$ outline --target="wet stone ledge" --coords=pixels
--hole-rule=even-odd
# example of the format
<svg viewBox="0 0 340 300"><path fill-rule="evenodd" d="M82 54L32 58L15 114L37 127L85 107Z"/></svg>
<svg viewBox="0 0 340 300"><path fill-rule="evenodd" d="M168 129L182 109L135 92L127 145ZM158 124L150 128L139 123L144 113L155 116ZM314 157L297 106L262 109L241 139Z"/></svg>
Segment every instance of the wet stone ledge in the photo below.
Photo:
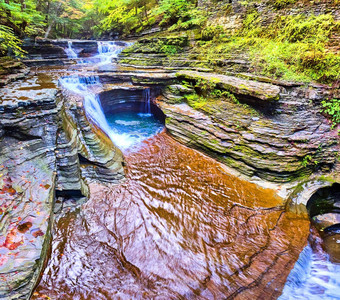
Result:
<svg viewBox="0 0 340 300"><path fill-rule="evenodd" d="M167 117L166 126L173 137L184 144L202 151L231 167L250 177L256 177L272 182L290 182L307 178L312 175L325 175L336 176L336 169L339 164L337 154L339 149L337 129L332 127L329 121L321 112L320 102L327 96L327 92L321 87L312 87L290 86L286 88L264 83L256 83L263 88L269 87L268 92L261 96L256 92L251 91L254 85L249 83L255 81L244 80L245 87L241 92L235 87L226 89L232 92L239 102L227 97L198 97L195 90L182 85L180 81L163 89L163 98L158 98L158 104ZM195 72L179 72L179 78L194 79L201 78L206 80L222 77L201 72L198 76ZM249 96L259 101L247 101ZM277 99L273 101L264 101L267 96L271 99ZM246 100L240 95L245 91ZM216 79L216 84L220 83L222 79ZM216 88L223 89L222 84Z"/></svg>
<svg viewBox="0 0 340 300"><path fill-rule="evenodd" d="M121 153L100 130L90 123L81 104L61 94L54 79L39 72L26 78L8 85L0 90L0 255L0 278L2 283L0 287L0 298L11 299L28 299L37 281L50 246L54 207L56 196L60 199L85 199L88 195L87 182L93 180L101 180L109 184L116 183L124 179L123 158Z"/></svg>

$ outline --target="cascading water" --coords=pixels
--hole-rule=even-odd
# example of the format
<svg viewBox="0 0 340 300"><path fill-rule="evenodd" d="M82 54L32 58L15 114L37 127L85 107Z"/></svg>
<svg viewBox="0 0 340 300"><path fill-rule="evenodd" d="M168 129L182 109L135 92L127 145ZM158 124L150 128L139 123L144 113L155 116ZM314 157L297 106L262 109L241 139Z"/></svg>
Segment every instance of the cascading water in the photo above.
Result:
<svg viewBox="0 0 340 300"><path fill-rule="evenodd" d="M113 58L118 58L118 56L122 51L125 47L117 44L116 42L108 41L99 41L97 42L98 48L98 55L95 57L100 58L101 65L102 64L107 64L111 63Z"/></svg>
<svg viewBox="0 0 340 300"><path fill-rule="evenodd" d="M295 265L288 278L282 294L279 298L279 300L303 300L307 299L324 300L329 300L340 299L340 265L331 262L327 253L325 253L321 248L320 251L313 250L311 246L308 244L301 253L298 260Z"/></svg>
<svg viewBox="0 0 340 300"><path fill-rule="evenodd" d="M60 84L66 89L83 97L84 99L84 106L87 117L106 133L115 144L122 149L126 149L139 143L149 137L162 130L164 126L151 114L151 97L150 88L145 88L142 95L143 99L142 106L139 113L129 112L119 112L113 115L105 116L101 104L99 97L92 92L90 87L95 85L100 86L101 84L98 77L92 76L87 77L71 76L60 78ZM100 65L111 63L113 58L117 58L119 53L127 46L132 44L128 43L105 41L98 41L98 54L94 57L100 59L100 63L95 64ZM72 48L72 42L69 41L68 53L69 57L76 55ZM83 62L77 61L81 64Z"/></svg>
<svg viewBox="0 0 340 300"><path fill-rule="evenodd" d="M143 101L141 105L141 111L138 115L141 117L150 117L152 116L151 109L151 95L150 88L145 88L143 91Z"/></svg>
<svg viewBox="0 0 340 300"><path fill-rule="evenodd" d="M59 81L61 85L66 89L76 94L83 96L84 100L84 106L87 117L91 119L96 125L104 131L115 144L122 147L126 147L130 145L127 134L120 134L112 129L109 125L105 116L102 108L100 102L99 96L93 93L89 88L89 86L97 85L101 84L97 76L84 77L76 76L68 76L60 79Z"/></svg>
<svg viewBox="0 0 340 300"><path fill-rule="evenodd" d="M74 59L78 58L78 57L77 53L73 50L72 45L72 41L68 41L68 48L65 49L65 51L69 59Z"/></svg>

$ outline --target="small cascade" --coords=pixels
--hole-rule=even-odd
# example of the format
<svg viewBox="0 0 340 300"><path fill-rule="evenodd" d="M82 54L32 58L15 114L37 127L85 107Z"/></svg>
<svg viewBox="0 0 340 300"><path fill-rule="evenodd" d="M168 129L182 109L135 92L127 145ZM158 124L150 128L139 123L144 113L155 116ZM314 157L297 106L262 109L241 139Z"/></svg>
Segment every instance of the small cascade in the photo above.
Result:
<svg viewBox="0 0 340 300"><path fill-rule="evenodd" d="M311 246L308 244L301 253L298 260L287 279L282 295L277 299L282 300L311 299L330 300L336 299L340 299L340 265L330 262L328 254L322 251L313 250Z"/></svg>
<svg viewBox="0 0 340 300"><path fill-rule="evenodd" d="M115 144L124 147L131 145L126 134L120 134L112 129L109 125L106 118L101 105L100 101L99 96L92 92L89 88L89 86L94 85L101 85L100 81L98 76L81 77L79 76L67 76L59 79L61 86L70 91L76 94L81 95L84 99L84 106L87 117L91 119L96 125L104 131Z"/></svg>
<svg viewBox="0 0 340 300"><path fill-rule="evenodd" d="M163 129L163 124L154 117L151 112L151 91L149 87L144 89L142 95L143 101L141 107L131 112L118 112L113 115L105 116L99 96L94 93L91 86L101 86L99 76L66 76L58 80L61 86L65 89L71 92L79 95L83 97L83 103L86 115L89 119L105 132L115 145L122 149L128 149L159 132ZM110 42L98 41L98 54L94 57L100 60L100 64L94 62L94 66L109 64L113 58L117 58L119 53L129 44L121 42ZM72 48L72 43L70 40L68 49L71 57L71 50L76 55ZM81 63L78 59L77 63Z"/></svg>
<svg viewBox="0 0 340 300"><path fill-rule="evenodd" d="M114 42L110 41L99 41L97 42L98 48L98 55L95 57L100 58L101 65L102 64L107 64L111 63L113 58L118 58L118 56L122 51L125 47L120 45L118 45Z"/></svg>
<svg viewBox="0 0 340 300"><path fill-rule="evenodd" d="M150 117L152 116L151 111L151 95L150 88L145 88L143 91L143 102L141 106L141 113L139 113L139 116L144 117Z"/></svg>
<svg viewBox="0 0 340 300"><path fill-rule="evenodd" d="M72 41L68 41L68 48L65 49L65 51L69 59L74 59L78 58L78 57L77 53L73 50L72 45Z"/></svg>

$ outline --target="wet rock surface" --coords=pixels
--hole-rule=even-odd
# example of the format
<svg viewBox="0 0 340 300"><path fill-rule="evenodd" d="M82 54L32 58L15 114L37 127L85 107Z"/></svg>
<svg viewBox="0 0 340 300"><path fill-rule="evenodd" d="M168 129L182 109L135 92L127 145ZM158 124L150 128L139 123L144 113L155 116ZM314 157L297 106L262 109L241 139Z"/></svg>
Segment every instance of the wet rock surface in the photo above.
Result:
<svg viewBox="0 0 340 300"><path fill-rule="evenodd" d="M0 58L0 87L4 86L9 83L15 81L15 80L24 78L29 72L29 70L23 63L18 60L14 59L10 57L4 57Z"/></svg>
<svg viewBox="0 0 340 300"><path fill-rule="evenodd" d="M222 165L211 159L172 140L165 132L147 141L139 151L126 153L128 169L127 179L124 183L114 186L107 186L100 184L90 184L90 200L78 211L67 211L57 222L50 262L32 299L42 299L47 296L52 298L75 299L139 298L144 299L217 299L228 297L238 299L275 299L281 292L285 280L299 253L305 245L308 234L309 222L306 217L284 212L283 199L275 195L275 191L259 188L254 184L248 183L226 173Z"/></svg>
<svg viewBox="0 0 340 300"><path fill-rule="evenodd" d="M36 91L26 91L25 99L22 100L24 91L15 89L16 83L0 91L0 198L1 207L0 270L1 281L0 296L9 299L28 298L39 276L50 241L50 228L52 221L55 184L56 159L54 154L58 119L57 115L61 107L61 103L55 98L56 88L41 89L38 96Z"/></svg>
<svg viewBox="0 0 340 300"><path fill-rule="evenodd" d="M93 169L91 178L96 179L102 177L111 182L120 181L124 176L122 165L122 155L107 139L100 131L92 126L86 118L83 108L75 103L68 103L58 90L56 77L42 70L37 70L24 79L8 85L0 90L0 216L1 220L0 233L0 276L2 284L0 286L0 297L7 299L28 299L39 277L51 240L51 229L55 198L55 193L59 197L76 200L88 196L88 190L83 178L82 172L89 173L88 169ZM86 166L81 170L80 157L86 158Z"/></svg>

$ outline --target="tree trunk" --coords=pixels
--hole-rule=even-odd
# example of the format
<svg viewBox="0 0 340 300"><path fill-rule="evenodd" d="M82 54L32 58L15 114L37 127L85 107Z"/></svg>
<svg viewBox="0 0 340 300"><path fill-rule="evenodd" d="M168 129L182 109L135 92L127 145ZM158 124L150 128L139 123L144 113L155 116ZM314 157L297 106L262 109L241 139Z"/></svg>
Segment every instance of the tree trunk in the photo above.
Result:
<svg viewBox="0 0 340 300"><path fill-rule="evenodd" d="M45 36L43 37L48 38L49 35L51 30L54 23L53 19L48 26L47 31L46 29Z"/></svg>

